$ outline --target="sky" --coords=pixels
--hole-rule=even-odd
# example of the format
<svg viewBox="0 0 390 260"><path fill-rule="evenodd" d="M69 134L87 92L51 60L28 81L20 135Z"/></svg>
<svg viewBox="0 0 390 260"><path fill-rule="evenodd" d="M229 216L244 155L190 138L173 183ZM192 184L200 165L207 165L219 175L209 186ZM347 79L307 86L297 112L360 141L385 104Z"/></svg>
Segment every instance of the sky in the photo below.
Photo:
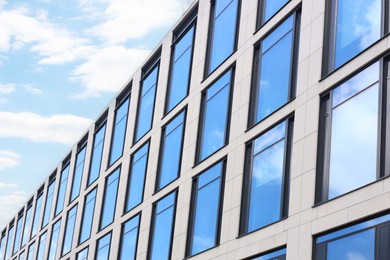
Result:
<svg viewBox="0 0 390 260"><path fill-rule="evenodd" d="M0 228L6 226L38 188L53 171L59 162L63 160L72 147L123 86L187 8L193 0L5 0L0 0Z"/></svg>

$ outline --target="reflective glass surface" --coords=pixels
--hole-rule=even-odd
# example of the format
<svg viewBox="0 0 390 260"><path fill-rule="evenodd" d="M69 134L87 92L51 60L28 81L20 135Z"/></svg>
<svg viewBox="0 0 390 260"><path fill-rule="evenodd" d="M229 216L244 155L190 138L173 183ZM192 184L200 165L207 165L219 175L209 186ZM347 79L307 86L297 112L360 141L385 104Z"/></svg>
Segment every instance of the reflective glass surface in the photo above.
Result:
<svg viewBox="0 0 390 260"><path fill-rule="evenodd" d="M15 241L13 247L13 253L11 254L15 254L19 249L20 242L22 229L23 221L23 216L19 217L17 222L15 234Z"/></svg>
<svg viewBox="0 0 390 260"><path fill-rule="evenodd" d="M44 260L44 255L46 243L47 236L47 232L44 233L44 234L40 236L39 241L38 247L37 256L36 260Z"/></svg>
<svg viewBox="0 0 390 260"><path fill-rule="evenodd" d="M27 251L23 251L19 256L19 260L25 260L26 252Z"/></svg>
<svg viewBox="0 0 390 260"><path fill-rule="evenodd" d="M27 260L33 260L35 249L35 242L33 243L29 246L28 252L28 256Z"/></svg>
<svg viewBox="0 0 390 260"><path fill-rule="evenodd" d="M31 224L32 210L32 206L29 206L26 212L25 222L22 234L22 239L21 246L24 246L28 240L29 239L28 235L30 231ZM1 252L0 255L1 257Z"/></svg>
<svg viewBox="0 0 390 260"><path fill-rule="evenodd" d="M110 247L111 239L111 233L110 233L98 240L97 245L96 259L94 260L109 260Z"/></svg>
<svg viewBox="0 0 390 260"><path fill-rule="evenodd" d="M53 225L51 237L50 242L50 246L49 251L48 260L56 260L56 256L58 245L59 239L59 235L61 224L61 220L59 220Z"/></svg>
<svg viewBox="0 0 390 260"><path fill-rule="evenodd" d="M113 222L114 218L116 203L117 193L119 184L120 168L117 168L106 180L105 193L104 195L102 211L100 223L100 229L102 229Z"/></svg>
<svg viewBox="0 0 390 260"><path fill-rule="evenodd" d="M95 133L94 140L94 147L92 153L91 165L90 166L88 182L88 186L92 184L100 175L101 162L103 150L104 140L106 127L106 123Z"/></svg>
<svg viewBox="0 0 390 260"><path fill-rule="evenodd" d="M137 215L125 223L123 227L122 234L122 241L121 246L120 257L119 259L127 260L136 259L136 254L138 237L139 227L140 215Z"/></svg>
<svg viewBox="0 0 390 260"><path fill-rule="evenodd" d="M85 241L90 238L94 216L95 203L97 191L96 187L94 190L89 193L86 197L84 206L84 210L83 214L82 223L80 227L81 231L80 230L79 244L83 243Z"/></svg>
<svg viewBox="0 0 390 260"><path fill-rule="evenodd" d="M45 203L44 212L42 226L42 228L46 226L49 222L50 218L51 210L53 202L54 191L55 185L55 180L53 180L50 184L47 190L46 205Z"/></svg>
<svg viewBox="0 0 390 260"><path fill-rule="evenodd" d="M78 205L76 205L69 211L67 215L67 219L64 237L63 245L62 250L62 254L60 255L64 255L69 252L70 252L72 245L76 220L77 211Z"/></svg>
<svg viewBox="0 0 390 260"><path fill-rule="evenodd" d="M251 259L254 260L280 260L285 259L286 255L286 249L284 248L270 253Z"/></svg>
<svg viewBox="0 0 390 260"><path fill-rule="evenodd" d="M76 164L72 184L70 200L71 202L77 197L78 197L80 192L82 179L84 167L84 163L86 151L86 143L85 145L78 153L76 159Z"/></svg>
<svg viewBox="0 0 390 260"><path fill-rule="evenodd" d="M88 252L89 248L88 247L84 249L78 253L77 252L76 259L77 260L88 260Z"/></svg>
<svg viewBox="0 0 390 260"><path fill-rule="evenodd" d="M38 225L40 217L41 212L42 200L42 194L40 194L37 199L36 201L34 217L33 222L32 230L31 234L31 238L35 235L38 229Z"/></svg>
<svg viewBox="0 0 390 260"><path fill-rule="evenodd" d="M13 241L14 235L14 226L11 226L8 231L7 241L7 245L5 249L5 259L9 259L11 255L11 247L13 243L14 239Z"/></svg>
<svg viewBox="0 0 390 260"><path fill-rule="evenodd" d="M278 12L289 0L263 0L262 3L262 24L269 20L272 16Z"/></svg>
<svg viewBox="0 0 390 260"><path fill-rule="evenodd" d="M5 251L5 247L6 237L5 235L1 237L0 248L0 259L3 259L3 255Z"/></svg>
<svg viewBox="0 0 390 260"><path fill-rule="evenodd" d="M161 149L160 159L159 178L158 189L160 189L176 179L179 175L180 170L181 154L182 147L184 126L185 113L184 111L181 113L168 124L164 127L163 132L162 151Z"/></svg>
<svg viewBox="0 0 390 260"><path fill-rule="evenodd" d="M60 182L58 190L57 201L55 215L56 217L63 209L63 208L65 201L66 192L68 179L70 166L70 163L68 163L68 165L61 171L61 175Z"/></svg>

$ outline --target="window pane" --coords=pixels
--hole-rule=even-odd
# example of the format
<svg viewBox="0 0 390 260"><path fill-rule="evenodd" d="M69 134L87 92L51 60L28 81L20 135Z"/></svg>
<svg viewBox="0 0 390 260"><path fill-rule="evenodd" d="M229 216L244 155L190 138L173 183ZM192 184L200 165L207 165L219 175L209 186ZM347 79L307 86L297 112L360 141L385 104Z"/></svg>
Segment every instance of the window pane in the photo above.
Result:
<svg viewBox="0 0 390 260"><path fill-rule="evenodd" d="M217 244L217 235L219 222L220 202L221 177L223 168L223 163L221 162L200 175L196 178L195 194L195 198L193 202L194 212L195 213L192 217L193 226L190 241L191 241L189 254L193 255L213 247Z"/></svg>
<svg viewBox="0 0 390 260"><path fill-rule="evenodd" d="M263 8L262 12L263 12L262 20L262 24L269 20L272 16L278 12L289 0L263 0Z"/></svg>
<svg viewBox="0 0 390 260"><path fill-rule="evenodd" d="M55 215L56 217L63 209L63 205L64 207L66 192L68 179L70 164L69 162L68 165L62 170L58 193L57 200L56 210Z"/></svg>
<svg viewBox="0 0 390 260"><path fill-rule="evenodd" d="M26 243L29 237L28 236L30 229L31 225L32 207L31 205L27 208L26 215L24 227L22 235L22 242L21 246L24 246ZM0 255L1 257L1 253Z"/></svg>
<svg viewBox="0 0 390 260"><path fill-rule="evenodd" d="M167 111L169 111L177 105L188 93L190 77L190 71L192 56L192 52L193 46L192 46L194 34L194 25L190 28L181 39L175 44L174 49L173 64L171 70L171 75L168 100Z"/></svg>
<svg viewBox="0 0 390 260"><path fill-rule="evenodd" d="M100 239L98 240L97 245L96 260L109 260L110 247L111 239L111 232Z"/></svg>
<svg viewBox="0 0 390 260"><path fill-rule="evenodd" d="M70 200L71 202L77 197L78 197L80 192L82 179L84 167L84 163L86 151L86 143L83 148L78 152L76 160L76 164L74 172L72 187Z"/></svg>
<svg viewBox="0 0 390 260"><path fill-rule="evenodd" d="M227 58L232 54L235 49L236 33L238 5L238 0L227 1L225 0L216 0L214 4L216 5L214 15L212 19L212 25L211 44L211 48L209 52L209 63L208 74L214 70Z"/></svg>
<svg viewBox="0 0 390 260"><path fill-rule="evenodd" d="M7 242L7 244L5 252L5 259L9 259L11 255L11 247L13 243L14 233L14 226L11 226L8 231Z"/></svg>
<svg viewBox="0 0 390 260"><path fill-rule="evenodd" d="M153 229L151 233L152 237L152 241L150 247L150 259L170 259L170 254L171 252L174 223L173 224L174 218L175 209L176 191L158 202L157 203L154 208L153 215Z"/></svg>
<svg viewBox="0 0 390 260"><path fill-rule="evenodd" d="M93 191L86 196L84 207L84 211L82 221L82 225L80 226L81 230L80 233L79 244L83 243L85 241L90 238L92 227L94 216L95 203L97 191L96 187Z"/></svg>
<svg viewBox="0 0 390 260"><path fill-rule="evenodd" d="M285 259L286 255L286 249L284 248L279 250L260 256L252 259L255 260L280 260Z"/></svg>
<svg viewBox="0 0 390 260"><path fill-rule="evenodd" d="M71 251L73 239L74 233L74 231L76 220L77 211L78 205L76 205L69 211L67 215L67 219L64 237L62 252L62 256Z"/></svg>
<svg viewBox="0 0 390 260"><path fill-rule="evenodd" d="M44 260L44 255L46 243L47 233L46 231L44 234L40 236L39 240L37 256L36 260Z"/></svg>
<svg viewBox="0 0 390 260"><path fill-rule="evenodd" d="M212 86L208 88L203 98L204 109L202 117L202 128L200 145L201 145L199 160L201 161L225 145L226 143L228 123L230 87L230 83L232 75L231 71L226 73L216 82Z"/></svg>
<svg viewBox="0 0 390 260"><path fill-rule="evenodd" d="M35 249L35 243L32 243L29 247L28 255L28 259L26 260L33 260Z"/></svg>
<svg viewBox="0 0 390 260"><path fill-rule="evenodd" d="M23 223L23 216L24 215L20 216L17 222L15 234L15 240L13 248L13 253L11 254L15 254L19 249L20 242L21 236L22 227Z"/></svg>
<svg viewBox="0 0 390 260"><path fill-rule="evenodd" d="M35 235L38 229L38 225L40 217L41 212L42 200L42 194L39 194L37 199L36 201L34 217L33 222L32 230L31 234L31 238Z"/></svg>
<svg viewBox="0 0 390 260"><path fill-rule="evenodd" d="M6 239L5 233L1 238L0 249L0 259L3 259L3 255L5 251L5 247Z"/></svg>
<svg viewBox="0 0 390 260"><path fill-rule="evenodd" d="M26 252L27 251L23 251L19 256L19 260L25 260Z"/></svg>
<svg viewBox="0 0 390 260"><path fill-rule="evenodd" d="M163 137L161 155L160 159L159 178L158 189L160 189L176 179L179 175L182 150L183 135L184 127L185 112L183 111L172 121L163 128Z"/></svg>
<svg viewBox="0 0 390 260"><path fill-rule="evenodd" d="M116 111L115 118L115 122L111 144L110 158L109 163L110 166L117 160L121 157L123 153L125 134L126 132L127 118L129 107L130 100L128 97L120 106Z"/></svg>
<svg viewBox="0 0 390 260"><path fill-rule="evenodd" d="M88 185L88 186L92 184L100 175L101 162L102 158L103 149L105 133L106 128L106 124L105 124L95 133L94 140L94 147L92 153L91 163L89 172Z"/></svg>
<svg viewBox="0 0 390 260"><path fill-rule="evenodd" d="M100 223L100 230L104 228L113 222L114 218L116 203L117 194L119 183L120 168L118 168L106 179L105 194L104 193L103 205Z"/></svg>
<svg viewBox="0 0 390 260"><path fill-rule="evenodd" d="M149 147L149 143L146 143L134 154L132 156L130 172L129 176L127 201L126 206L126 211L130 210L142 202L143 198L144 187L147 168L148 155Z"/></svg>
<svg viewBox="0 0 390 260"><path fill-rule="evenodd" d="M59 220L53 225L51 238L49 252L48 260L53 260L57 259L56 257L57 253L57 249L59 240L59 235L61 224L61 220Z"/></svg>
<svg viewBox="0 0 390 260"><path fill-rule="evenodd" d="M154 108L155 92L156 94L158 71L160 66L157 64L150 73L141 83L142 84L141 89L141 95L140 95L138 111L137 116L137 124L136 128L135 143L150 130L152 125L152 120Z"/></svg>
<svg viewBox="0 0 390 260"><path fill-rule="evenodd" d="M78 253L77 252L76 260L88 260L88 250L89 248L88 247L84 249Z"/></svg>
<svg viewBox="0 0 390 260"><path fill-rule="evenodd" d="M138 236L139 227L140 219L140 215L137 215L125 223L123 227L121 244L120 259L126 260L135 259L136 255Z"/></svg>
<svg viewBox="0 0 390 260"><path fill-rule="evenodd" d="M45 203L44 213L43 217L42 228L46 226L49 222L50 218L52 204L53 200L55 184L55 180L53 180L50 184L47 190L46 205Z"/></svg>

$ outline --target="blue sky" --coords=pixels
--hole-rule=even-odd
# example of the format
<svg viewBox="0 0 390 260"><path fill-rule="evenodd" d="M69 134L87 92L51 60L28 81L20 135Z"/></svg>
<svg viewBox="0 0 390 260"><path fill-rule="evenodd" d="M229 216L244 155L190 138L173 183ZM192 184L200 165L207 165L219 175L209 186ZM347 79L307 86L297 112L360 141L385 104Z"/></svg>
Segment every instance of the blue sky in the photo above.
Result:
<svg viewBox="0 0 390 260"><path fill-rule="evenodd" d="M188 0L6 0L0 0L0 196L0 228L4 227L63 158L104 108L163 37L192 1Z"/></svg>

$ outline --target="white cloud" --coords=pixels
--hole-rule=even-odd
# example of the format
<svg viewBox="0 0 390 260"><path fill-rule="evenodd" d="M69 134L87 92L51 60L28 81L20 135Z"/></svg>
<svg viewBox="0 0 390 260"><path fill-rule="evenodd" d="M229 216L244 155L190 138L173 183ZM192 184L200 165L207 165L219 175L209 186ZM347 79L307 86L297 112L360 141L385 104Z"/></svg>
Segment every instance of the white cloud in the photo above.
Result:
<svg viewBox="0 0 390 260"><path fill-rule="evenodd" d="M13 92L17 89L16 88L15 84L0 84L0 94L8 94Z"/></svg>
<svg viewBox="0 0 390 260"><path fill-rule="evenodd" d="M18 165L19 165L19 160L20 156L16 153L11 151L5 150L0 150L0 170L2 170L8 168L14 167ZM3 183L0 183L0 188L2 188L1 185Z"/></svg>
<svg viewBox="0 0 390 260"><path fill-rule="evenodd" d="M25 90L30 93L34 95L38 95L43 94L43 91L37 88L36 88L29 84L25 84L23 85L22 85Z"/></svg>
<svg viewBox="0 0 390 260"><path fill-rule="evenodd" d="M122 46L111 46L103 49L89 58L87 62L77 67L73 73L72 79L75 80L81 81L82 85L86 88L84 92L73 96L75 98L84 98L90 96L95 96L102 92L116 92L122 87L131 76L140 64L150 52L149 50L139 49L128 49Z"/></svg>
<svg viewBox="0 0 390 260"><path fill-rule="evenodd" d="M16 113L12 112L0 112L0 138L21 138L36 142L47 142L67 144L72 144L86 129L92 122L90 119L69 114L55 115L47 117L28 112L20 112Z"/></svg>
<svg viewBox="0 0 390 260"><path fill-rule="evenodd" d="M0 228L6 226L11 219L15 216L17 212L23 205L27 199L27 196L25 192L21 191L15 191L11 193L6 195L0 196Z"/></svg>
<svg viewBox="0 0 390 260"><path fill-rule="evenodd" d="M0 182L0 188L17 188L20 186L16 184L11 184Z"/></svg>

